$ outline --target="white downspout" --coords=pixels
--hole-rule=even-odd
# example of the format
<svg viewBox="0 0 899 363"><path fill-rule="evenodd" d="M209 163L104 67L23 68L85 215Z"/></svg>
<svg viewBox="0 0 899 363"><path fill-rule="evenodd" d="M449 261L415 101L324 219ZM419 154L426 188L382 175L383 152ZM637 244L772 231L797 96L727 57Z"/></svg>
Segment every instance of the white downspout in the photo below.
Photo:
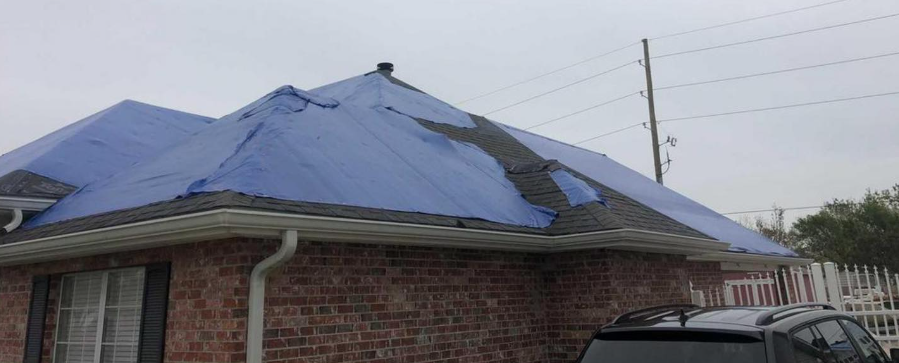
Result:
<svg viewBox="0 0 899 363"><path fill-rule="evenodd" d="M282 243L277 252L257 264L251 271L248 306L246 363L262 363L263 354L264 301L266 280L269 273L274 269L282 265L292 258L296 250L298 241L298 234L296 230L284 230L282 234Z"/></svg>
<svg viewBox="0 0 899 363"><path fill-rule="evenodd" d="M20 226L23 221L23 214L21 209L12 209L13 217L11 222L5 226L0 231L0 235L11 232Z"/></svg>

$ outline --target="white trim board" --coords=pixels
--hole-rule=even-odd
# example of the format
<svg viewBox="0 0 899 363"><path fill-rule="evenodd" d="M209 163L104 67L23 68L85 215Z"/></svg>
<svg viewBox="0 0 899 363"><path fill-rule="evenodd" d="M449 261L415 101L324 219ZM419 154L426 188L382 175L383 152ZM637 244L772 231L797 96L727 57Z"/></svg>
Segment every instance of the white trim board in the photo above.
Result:
<svg viewBox="0 0 899 363"><path fill-rule="evenodd" d="M174 245L185 243L234 237L279 238L283 230L297 230L301 240L423 246L533 252L545 253L603 248L684 255L700 255L726 250L731 244L715 240L627 229L585 233L561 236L549 236L388 222L233 209L220 209L212 211L202 212L8 244L0 245L0 265L15 265Z"/></svg>
<svg viewBox="0 0 899 363"><path fill-rule="evenodd" d="M793 257L773 256L721 251L723 252L718 252L694 256L688 256L687 259L693 261L721 262L721 268L725 271L771 271L781 266L803 266L811 264L814 260L805 258Z"/></svg>
<svg viewBox="0 0 899 363"><path fill-rule="evenodd" d="M0 209L20 209L26 211L42 211L56 202L56 199L38 198L15 197L11 196L0 196Z"/></svg>

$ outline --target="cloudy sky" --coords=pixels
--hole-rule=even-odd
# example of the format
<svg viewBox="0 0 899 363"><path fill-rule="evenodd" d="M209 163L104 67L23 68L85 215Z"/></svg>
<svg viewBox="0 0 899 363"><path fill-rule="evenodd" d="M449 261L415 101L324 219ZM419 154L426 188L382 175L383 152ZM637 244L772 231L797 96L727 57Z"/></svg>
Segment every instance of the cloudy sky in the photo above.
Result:
<svg viewBox="0 0 899 363"><path fill-rule="evenodd" d="M305 90L372 70L378 61L391 61L397 65L394 75L446 101L457 102L640 40L826 2L821 0L539 1L219 1L0 1L0 153L6 152L126 98L214 117L224 115L287 83ZM883 189L899 182L899 95L806 107L661 123L662 138L673 135L679 142L669 152L674 162L665 177L666 185L720 212L817 205L832 198L858 197L868 188ZM658 87L899 52L899 16L850 26L653 60L654 83ZM783 74L656 92L659 120L899 91L899 55ZM847 0L805 11L650 42L653 54L661 55L899 13L899 0ZM525 128L645 88L643 69L634 63L621 69L509 109L489 114L490 119ZM646 99L635 96L531 130L569 143L647 120ZM458 105L469 112L481 114L643 57L641 48L633 47L512 89ZM603 153L651 177L652 169L649 132L638 127L580 145ZM809 211L789 212L791 220Z"/></svg>

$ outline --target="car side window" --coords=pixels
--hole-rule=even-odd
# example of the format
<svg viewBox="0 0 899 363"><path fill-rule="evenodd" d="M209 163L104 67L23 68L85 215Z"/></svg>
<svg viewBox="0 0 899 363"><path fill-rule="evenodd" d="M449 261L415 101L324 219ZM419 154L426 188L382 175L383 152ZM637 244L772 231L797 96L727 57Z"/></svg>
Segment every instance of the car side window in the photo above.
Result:
<svg viewBox="0 0 899 363"><path fill-rule="evenodd" d="M830 320L816 324L816 327L829 348L837 363L861 363L862 361L848 337L846 333L841 326L836 320Z"/></svg>
<svg viewBox="0 0 899 363"><path fill-rule="evenodd" d="M872 337L861 327L855 322L847 320L841 320L846 330L855 342L865 363L887 363L890 361L880 347L876 340Z"/></svg>
<svg viewBox="0 0 899 363"><path fill-rule="evenodd" d="M833 363L831 359L827 356L825 348L822 340L812 328L808 327L793 333L792 339L793 349L796 363Z"/></svg>

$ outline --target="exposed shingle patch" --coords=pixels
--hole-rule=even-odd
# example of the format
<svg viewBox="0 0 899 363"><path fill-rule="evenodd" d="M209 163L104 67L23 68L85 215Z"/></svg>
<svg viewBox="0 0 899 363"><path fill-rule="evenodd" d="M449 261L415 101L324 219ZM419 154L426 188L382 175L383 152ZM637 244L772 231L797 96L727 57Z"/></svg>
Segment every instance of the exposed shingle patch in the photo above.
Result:
<svg viewBox="0 0 899 363"><path fill-rule="evenodd" d="M419 123L436 132L440 132L453 139L474 144L501 162L507 169L506 177L513 182L522 194L530 203L553 209L561 214L547 230L551 234L563 234L578 233L625 228L630 228L702 238L709 238L703 234L637 202L606 186L553 160L545 160L493 123L480 116L470 115L478 127L472 128L461 128L418 119ZM549 172L560 167L564 168L593 187L602 191L610 208L579 207L572 209L569 205L566 197L551 178Z"/></svg>
<svg viewBox="0 0 899 363"><path fill-rule="evenodd" d="M61 198L78 189L74 186L24 170L16 170L0 177L0 195L23 197L43 198L56 199Z"/></svg>

